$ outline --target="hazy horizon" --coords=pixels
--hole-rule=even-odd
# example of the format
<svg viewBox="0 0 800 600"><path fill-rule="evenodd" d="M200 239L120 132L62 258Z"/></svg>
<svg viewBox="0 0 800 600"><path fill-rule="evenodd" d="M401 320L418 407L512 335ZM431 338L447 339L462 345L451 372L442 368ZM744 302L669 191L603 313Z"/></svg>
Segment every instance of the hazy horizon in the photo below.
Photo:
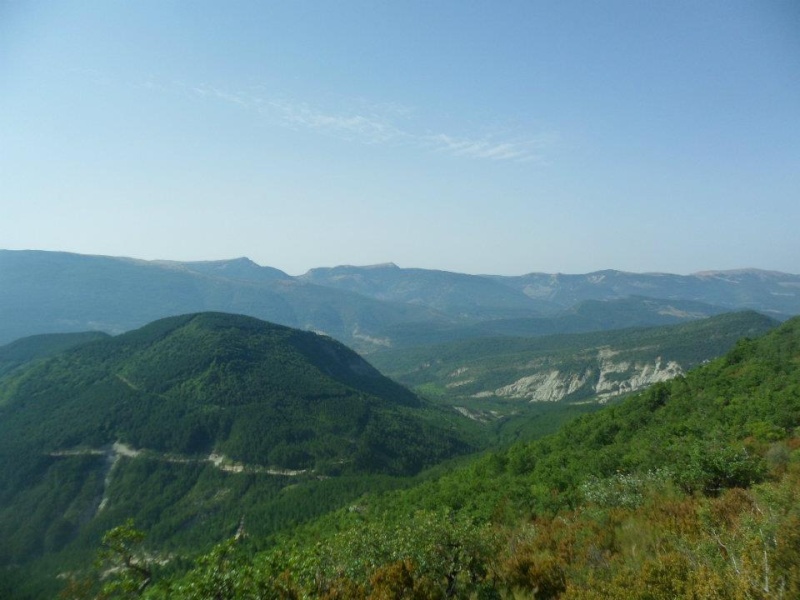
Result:
<svg viewBox="0 0 800 600"><path fill-rule="evenodd" d="M795 2L683 1L659 4L617 0L601 3L578 2L374 3L351 0L334 3L183 2L96 3L80 0L28 3L0 1L0 191L0 246L157 260L220 260L243 256L297 276L314 267L394 262L404 267L477 274L586 273L604 269L681 274L747 268L800 273L800 7Z"/></svg>
<svg viewBox="0 0 800 600"><path fill-rule="evenodd" d="M267 263L263 263L246 256L236 256L216 258L205 258L186 260L179 260L167 257L152 258L143 258L138 256L97 254L74 252L66 250L45 250L33 248L22 248L18 249L0 248L0 251L7 250L14 252L49 252L71 254L157 263L185 263L198 262L202 263L227 262L245 259L251 261L258 266L277 269L292 277L299 277L315 269L342 268L372 268L392 266L402 270L428 270L480 276L506 276L510 277L534 274L561 275L579 275L590 274L605 271L614 271L640 275L671 275L688 276L718 273L729 273L755 271L780 273L790 275L800 275L789 271L781 271L773 269L766 269L756 266L748 266L725 269L708 268L686 273L677 272L645 270L641 271L631 271L617 268L611 266L593 271L528 271L513 273L456 271L441 268L399 264L394 261L386 261L378 263L354 264L350 263L313 265L301 272L290 272L275 265Z"/></svg>

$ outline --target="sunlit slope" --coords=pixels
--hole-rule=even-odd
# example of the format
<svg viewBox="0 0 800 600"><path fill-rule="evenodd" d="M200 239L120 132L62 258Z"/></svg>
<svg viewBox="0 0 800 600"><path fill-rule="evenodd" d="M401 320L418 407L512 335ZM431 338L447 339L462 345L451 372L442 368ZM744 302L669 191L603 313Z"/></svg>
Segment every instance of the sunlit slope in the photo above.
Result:
<svg viewBox="0 0 800 600"><path fill-rule="evenodd" d="M487 400L500 399L528 402L581 401L589 399L607 400L676 376L729 350L739 338L759 336L777 325L775 321L754 311L721 315L670 326L527 338L507 336L476 339L414 348L385 350L371 355L371 361L384 372L403 382L445 402L474 401L469 406L478 407Z"/></svg>
<svg viewBox="0 0 800 600"><path fill-rule="evenodd" d="M723 357L571 423L552 436L488 455L412 489L361 498L349 507L285 538L282 544L253 557L245 544L233 540L220 546L187 574L156 581L144 596L182 598L223 593L244 598L257 593L303 597L537 597L569 599L634 598L795 598L800 592L798 540L800 468L800 317L757 339L744 339Z"/></svg>
<svg viewBox="0 0 800 600"><path fill-rule="evenodd" d="M582 500L581 485L591 478L614 477L618 472L643 474L666 467L674 481L688 491L715 493L730 486L746 486L766 476L764 456L774 443L797 436L800 419L800 318L794 318L759 338L740 340L728 354L673 380L657 384L614 405L568 423L555 434L533 442L519 444L475 462L471 467L442 477L439 481L411 492L403 501L430 507L448 505L488 517L503 506L529 515L577 506Z"/></svg>
<svg viewBox="0 0 800 600"><path fill-rule="evenodd" d="M203 313L160 320L134 332L85 344L12 373L0 381L3 396L0 421L0 529L12 558L58 549L97 520L143 515L149 525L163 527L163 537L197 528L221 510L249 514L283 501L276 492L289 484L309 485L306 496L313 497L312 487L326 486L328 498L318 501L320 508L336 502L332 497L353 492L335 489L338 478L411 474L426 466L471 448L445 418L406 389L382 376L359 356L333 339L237 315ZM275 514L263 528L285 526ZM291 518L302 518L302 509ZM205 532L212 535L216 523Z"/></svg>

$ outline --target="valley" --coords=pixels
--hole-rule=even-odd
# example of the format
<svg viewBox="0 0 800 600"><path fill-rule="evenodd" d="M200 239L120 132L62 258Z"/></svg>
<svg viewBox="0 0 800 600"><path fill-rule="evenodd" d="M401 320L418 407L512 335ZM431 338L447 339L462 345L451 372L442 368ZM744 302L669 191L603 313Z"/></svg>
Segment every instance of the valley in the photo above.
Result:
<svg viewBox="0 0 800 600"><path fill-rule="evenodd" d="M0 1L0 600L800 600L800 1L561 2L113 0Z"/></svg>
<svg viewBox="0 0 800 600"><path fill-rule="evenodd" d="M202 565L219 559L232 584L229 597L328 597L341 585L340 597L364 597L400 583L420 597L441 597L440 582L449 580L458 597L555 586L550 597L569 597L585 578L586 564L554 554L522 524L531 518L552 536L557 518L575 519L594 532L593 518L618 519L617 507L652 527L665 526L643 509L647 500L670 503L676 494L698 510L750 486L793 485L796 428L800 426L796 389L797 324L773 305L762 313L748 309L765 291L739 292L740 306L725 308L725 285L752 280L752 272L679 281L685 298L657 287L675 279L606 272L577 279L564 276L513 280L401 269L393 265L316 270L298 279L244 260L209 263L146 263L115 259L33 254L25 260L54 260L73 275L85 269L96 288L73 280L70 326L118 323L99 331L37 331L48 319L0 348L0 572L0 592L10 598L93 598L137 573L122 566L99 578L90 565L106 535L147 539L138 558L150 573L140 595L150 598L208 597L221 592ZM176 290L190 303L170 306L209 306L207 292L222 293L210 307L226 307L226 294L258 313L293 315L314 332L229 312L203 311L159 318L137 327L146 312L171 310L139 299L128 286L126 302L96 296L127 276L164 298ZM0 295L10 326L27 327L24 315L48 315L33 296L25 306L13 302L32 291L31 280ZM525 543L539 567L521 568L496 542L531 535ZM447 575L441 539L470 561ZM787 276L762 275L764 287L785 285ZM609 542L606 552L630 562L623 547ZM592 579L599 589L613 590L616 579ZM664 294L661 298L625 294L635 289ZM253 584L272 591L265 596L245 591ZM773 567L792 586L792 572Z"/></svg>
<svg viewBox="0 0 800 600"><path fill-rule="evenodd" d="M360 495L339 508L278 535L265 547L250 528L251 519L233 519L229 537L187 569L169 568L175 559L161 559L128 522L105 534L129 540L125 555L104 552L104 565L123 565L113 576L92 580L91 570L73 574L69 593L79 594L84 585L112 591L124 583L142 585L143 598L248 597L331 597L366 598L381 594L417 597L514 597L523 594L553 598L629 598L632 590L646 589L660 597L792 597L800 588L796 546L800 465L800 322L796 317L757 339L744 339L724 356L566 424L555 434L511 445L430 473L410 487ZM124 556L143 568L124 568Z"/></svg>
<svg viewBox="0 0 800 600"><path fill-rule="evenodd" d="M561 421L552 414L594 410L600 405L658 382L674 378L727 351L742 337L757 337L777 325L772 319L752 312L726 314L669 326L625 329L579 334L540 336L531 338L494 336L411 348L387 349L367 355L371 362L379 369L432 401L445 406L456 406L489 423L504 438L545 433L537 424L528 435L523 433L546 414L556 427ZM551 408L543 405L556 402Z"/></svg>

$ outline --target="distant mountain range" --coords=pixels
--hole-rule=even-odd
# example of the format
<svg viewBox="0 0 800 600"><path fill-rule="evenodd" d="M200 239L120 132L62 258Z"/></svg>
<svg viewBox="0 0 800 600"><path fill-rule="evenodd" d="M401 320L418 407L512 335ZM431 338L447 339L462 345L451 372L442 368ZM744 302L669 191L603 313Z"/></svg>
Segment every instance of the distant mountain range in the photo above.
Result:
<svg viewBox="0 0 800 600"><path fill-rule="evenodd" d="M260 266L246 258L203 262L154 261L53 252L0 250L0 344L33 334L94 330L117 334L163 317L202 311L220 311L244 314L284 325L325 333L364 353L387 347L404 347L494 335L528 336L677 323L735 310L752 309L782 320L800 312L800 275L754 270L709 272L686 276L665 274L635 274L609 270L582 275L530 274L516 277L460 274L442 271L400 268L392 264L363 267L345 266L315 269L295 278L277 269Z"/></svg>
<svg viewBox="0 0 800 600"><path fill-rule="evenodd" d="M750 309L787 316L800 312L800 275L753 269L726 271L709 271L686 276L661 273L632 273L610 270L578 275L533 273L520 276L471 275L420 269L402 269L390 263L365 267L345 266L313 269L298 278L320 285L354 292L377 299L428 306L447 313L474 316L482 319L508 317L515 311L538 311L543 314L552 314L586 301L616 300L635 296L680 301L693 301L727 309Z"/></svg>

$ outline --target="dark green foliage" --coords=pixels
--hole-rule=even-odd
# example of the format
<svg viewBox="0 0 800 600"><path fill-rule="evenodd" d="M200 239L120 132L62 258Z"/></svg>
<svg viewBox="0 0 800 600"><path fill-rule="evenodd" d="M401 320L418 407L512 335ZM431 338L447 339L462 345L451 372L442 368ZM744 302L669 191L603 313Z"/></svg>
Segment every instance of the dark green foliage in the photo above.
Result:
<svg viewBox="0 0 800 600"><path fill-rule="evenodd" d="M335 507L379 481L370 475L406 476L473 447L460 432L452 429L443 412L426 405L405 388L383 377L359 356L332 339L244 317L216 312L163 319L137 331L80 345L6 376L0 383L6 394L0 413L0 535L4 540L0 554L1 564L59 551L74 540L83 545L126 517L135 517L154 543L206 544L223 536L245 515L251 529L263 536ZM350 482L346 485L324 479L332 476ZM304 491L295 495L292 485Z"/></svg>
<svg viewBox="0 0 800 600"><path fill-rule="evenodd" d="M384 378L361 358L329 338L267 324L251 318L205 314L164 320L139 331L79 348L16 376L6 386L13 390L3 417L12 431L24 432L25 441L38 443L43 450L61 450L80 445L97 447L117 441L164 452L187 454L208 453L213 449L235 460L285 468L292 465L270 462L269 455L278 444L304 449L312 461L336 461L352 455L351 442L384 410L400 411L421 406L419 399L404 388Z"/></svg>
<svg viewBox="0 0 800 600"><path fill-rule="evenodd" d="M715 495L726 489L738 487L745 488L763 479L766 473L766 466L760 458L751 454L743 447L732 447L721 441L716 442L710 441L698 442L691 440L679 451L678 462L680 468L676 469L675 481L688 492L698 491L708 495Z"/></svg>
<svg viewBox="0 0 800 600"><path fill-rule="evenodd" d="M547 438L515 445L420 480L415 487L378 494L392 486L390 479L375 480L375 488L364 485L358 467L410 468L415 458L386 438L378 453L362 452L357 442L352 464L318 461L338 477L316 481L310 473L292 478L253 472L224 473L205 461L186 465L166 462L157 453L118 461L115 498L93 523L94 541L133 514L155 546L176 551L209 542L206 533L229 539L243 521L247 540L220 545L184 574L180 560L145 592L149 598L215 597L480 597L627 598L647 589L652 597L765 598L778 588L793 598L800 590L797 544L800 429L800 317L757 339L742 340L730 353L672 381L659 384L597 412L578 417ZM435 450L435 436L405 419L414 408L402 405L396 414L382 403L372 409L363 431L366 448L378 442L382 430L401 436L417 435ZM347 496L350 506L276 537L278 529L301 524L313 510L303 514L302 498L327 511ZM36 466L39 479L48 477L55 465L78 457L46 457ZM199 507L192 522L182 529L188 506ZM157 495L147 490L160 490L162 505L143 500ZM141 490L143 497L125 496L123 490ZM168 397L175 386L162 389L155 397ZM335 387L318 397L336 398ZM234 401L221 405L228 410L242 405ZM290 457L291 442L280 451Z"/></svg>
<svg viewBox="0 0 800 600"><path fill-rule="evenodd" d="M487 456L464 469L408 492L409 497L402 502L454 506L488 518L509 502L516 512L539 514L576 506L581 500L579 485L589 477L610 477L619 472L646 472L666 467L672 470L675 481L687 490L713 494L730 487L748 486L764 478L766 470L758 448L791 435L800 424L800 319L793 319L761 339L741 341L728 355L671 382L657 384L642 393L610 407L567 423L557 434L533 443L515 445L503 453Z"/></svg>
<svg viewBox="0 0 800 600"><path fill-rule="evenodd" d="M79 345L108 337L104 332L83 332L71 334L46 334L31 336L17 340L4 346L0 347L0 377L15 369L33 361L49 357Z"/></svg>
<svg viewBox="0 0 800 600"><path fill-rule="evenodd" d="M455 510L461 523L492 523L502 528L494 561L481 562L486 555L478 549L465 552L488 572L486 593L556 598L636 598L645 589L654 597L771 598L770 590L800 590L800 572L796 567L797 492L800 475L796 448L800 447L800 319L793 319L762 339L742 341L726 356L671 382L659 384L604 410L576 419L548 438L493 453L411 489L363 499L348 512L330 516L312 531L341 531L316 544L298 534L299 551L287 545L264 556L265 563L289 551L282 568L298 587L315 595L343 589L339 597L368 597L377 582L393 581L399 597L408 597L427 576L436 579L436 567L419 559L415 549L425 547L425 535L417 530L409 547L405 545L401 523L411 524L417 510ZM469 535L462 531L460 540L468 546ZM453 595L467 598L471 590ZM328 588L313 587L323 580Z"/></svg>
<svg viewBox="0 0 800 600"><path fill-rule="evenodd" d="M232 539L217 546L208 554L199 559L189 576L160 582L145 597L178 599L201 598L304 598L311 597L353 599L362 598L498 598L494 583L490 578L499 546L497 537L491 528L448 511L418 511L398 521L364 522L352 514L348 528L315 544L304 546L288 544L286 549L248 556L246 540Z"/></svg>
<svg viewBox="0 0 800 600"><path fill-rule="evenodd" d="M101 547L98 557L99 567L102 573L109 573L103 583L102 595L117 598L135 598L140 596L151 583L153 574L151 562L142 550L141 545L145 537L144 533L134 527L133 521L129 519L126 523L110 530L102 538Z"/></svg>

